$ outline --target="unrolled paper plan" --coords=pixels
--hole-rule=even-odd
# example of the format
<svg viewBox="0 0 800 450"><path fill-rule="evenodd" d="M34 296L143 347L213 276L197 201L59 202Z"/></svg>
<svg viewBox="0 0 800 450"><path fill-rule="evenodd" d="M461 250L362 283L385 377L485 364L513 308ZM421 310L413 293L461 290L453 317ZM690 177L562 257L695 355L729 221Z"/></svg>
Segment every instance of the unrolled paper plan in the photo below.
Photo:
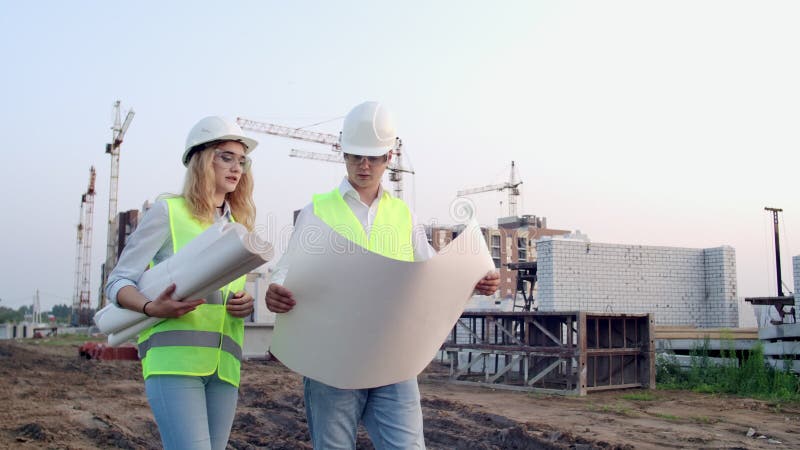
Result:
<svg viewBox="0 0 800 450"><path fill-rule="evenodd" d="M272 246L254 232L248 232L243 225L236 223L213 224L174 255L144 273L138 282L137 286L144 296L154 300L169 284L176 283L176 288L172 298L190 299L204 298L223 286L269 261L273 253ZM109 334L108 341L110 345L117 345L128 340L163 319L148 317L141 313L121 308L112 303L97 312L94 319L100 331Z"/></svg>
<svg viewBox="0 0 800 450"><path fill-rule="evenodd" d="M460 316L477 282L495 268L480 230L474 219L457 238L431 259L419 262L407 262L391 259L372 252L347 251L330 244L331 239L321 239L329 245L316 246L313 250L295 251L289 255L289 268L284 286L292 292L296 305L290 312L278 314L270 352L289 368L305 376L342 389L370 388L394 383L415 377L428 365ZM320 229L332 230L320 221Z"/></svg>

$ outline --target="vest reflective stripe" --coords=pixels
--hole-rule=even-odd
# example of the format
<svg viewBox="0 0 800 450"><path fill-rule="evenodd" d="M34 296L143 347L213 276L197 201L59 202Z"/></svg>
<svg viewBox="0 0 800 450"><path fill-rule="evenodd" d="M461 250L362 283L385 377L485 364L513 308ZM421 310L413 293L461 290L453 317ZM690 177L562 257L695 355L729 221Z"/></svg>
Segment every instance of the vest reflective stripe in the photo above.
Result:
<svg viewBox="0 0 800 450"><path fill-rule="evenodd" d="M338 188L330 192L313 196L314 214L339 234L352 242L371 251L390 258L412 262L414 258L412 239L412 223L410 210L402 200L392 197L384 191L377 208L375 220L372 225L368 240L365 231L358 219L344 200Z"/></svg>
<svg viewBox="0 0 800 450"><path fill-rule="evenodd" d="M211 304L222 305L226 303L227 296L223 297L223 292L218 290L213 293L205 297L206 304ZM225 294L229 294L229 292Z"/></svg>
<svg viewBox="0 0 800 450"><path fill-rule="evenodd" d="M206 376L217 372L220 379L238 387L240 379L240 367L244 335L243 320L226 313L225 304L230 294L244 289L245 275L206 297L207 303L198 306L195 310L180 317L165 320L142 332L138 341L144 378L154 375L177 375ZM192 216L183 197L167 199L170 230L174 254L211 225L199 222Z"/></svg>
<svg viewBox="0 0 800 450"><path fill-rule="evenodd" d="M222 336L222 342L220 346L220 337L219 333L196 331L165 331L153 335L146 341L139 345L139 355L140 359L144 359L148 351L152 348L157 347L178 346L201 347L210 347L219 348L235 357L240 362L242 358L242 348L228 336Z"/></svg>

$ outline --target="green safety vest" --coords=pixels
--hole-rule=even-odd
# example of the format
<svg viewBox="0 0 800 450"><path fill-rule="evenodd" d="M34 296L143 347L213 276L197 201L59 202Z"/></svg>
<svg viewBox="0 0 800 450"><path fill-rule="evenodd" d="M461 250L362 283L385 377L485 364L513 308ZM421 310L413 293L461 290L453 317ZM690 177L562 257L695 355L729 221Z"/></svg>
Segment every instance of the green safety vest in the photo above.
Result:
<svg viewBox="0 0 800 450"><path fill-rule="evenodd" d="M339 234L358 245L371 251L390 258L410 262L414 260L414 255L412 241L412 222L410 210L402 200L392 197L385 191L380 201L368 240L362 225L344 200L338 188L330 192L313 196L314 214Z"/></svg>
<svg viewBox="0 0 800 450"><path fill-rule="evenodd" d="M138 341L139 352L145 379L152 375L177 375L206 376L217 372L220 379L238 387L240 380L240 363L242 356L244 329L243 319L234 317L227 313L225 305L229 296L244 289L246 276L242 276L222 288L204 304L179 318L167 319L140 333ZM199 222L193 217L182 197L166 199L174 254L211 225Z"/></svg>

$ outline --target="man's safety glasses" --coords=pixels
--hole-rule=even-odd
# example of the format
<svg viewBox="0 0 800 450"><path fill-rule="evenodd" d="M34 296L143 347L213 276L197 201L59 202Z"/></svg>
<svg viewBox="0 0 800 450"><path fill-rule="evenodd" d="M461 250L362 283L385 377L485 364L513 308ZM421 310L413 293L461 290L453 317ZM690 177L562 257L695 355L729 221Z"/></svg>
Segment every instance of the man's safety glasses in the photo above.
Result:
<svg viewBox="0 0 800 450"><path fill-rule="evenodd" d="M388 161L388 153L380 156L366 156L343 153L343 156L346 163L353 165L359 165L365 160L371 165L381 164Z"/></svg>

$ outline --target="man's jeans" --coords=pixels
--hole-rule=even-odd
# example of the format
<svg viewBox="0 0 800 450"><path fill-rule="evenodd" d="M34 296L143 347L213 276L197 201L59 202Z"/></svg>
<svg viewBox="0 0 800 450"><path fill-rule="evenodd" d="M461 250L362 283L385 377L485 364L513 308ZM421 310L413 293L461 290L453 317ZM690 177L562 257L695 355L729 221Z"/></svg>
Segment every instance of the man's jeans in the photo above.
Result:
<svg viewBox="0 0 800 450"><path fill-rule="evenodd" d="M216 373L209 376L152 375L145 380L146 393L162 439L162 445L165 450L200 450L205 449L224 450L227 446L238 398L238 388L219 379Z"/></svg>
<svg viewBox="0 0 800 450"><path fill-rule="evenodd" d="M305 405L309 429L314 448L318 450L339 449L355 449L357 430L359 419L363 422L377 450L392 449L425 449L419 391L416 378L390 385L368 389L338 389L305 377L304 382Z"/></svg>

